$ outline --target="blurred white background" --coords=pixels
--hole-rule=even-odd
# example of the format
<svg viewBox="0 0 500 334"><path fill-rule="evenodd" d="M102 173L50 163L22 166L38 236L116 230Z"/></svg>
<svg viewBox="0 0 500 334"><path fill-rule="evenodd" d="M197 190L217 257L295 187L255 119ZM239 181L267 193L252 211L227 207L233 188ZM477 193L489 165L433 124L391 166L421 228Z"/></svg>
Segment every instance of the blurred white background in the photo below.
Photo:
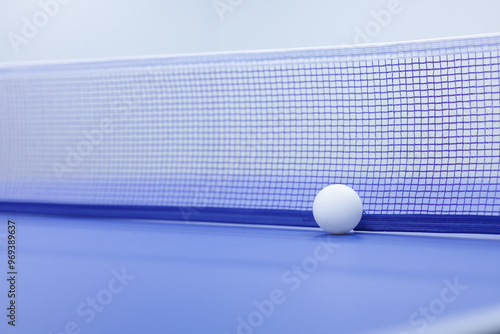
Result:
<svg viewBox="0 0 500 334"><path fill-rule="evenodd" d="M152 0L141 1L121 0L0 0L0 62L11 61L73 59L222 51L290 48L399 41L500 32L500 1L494 0L362 0L354 1L342 0L303 1L285 0L188 0L184 1Z"/></svg>

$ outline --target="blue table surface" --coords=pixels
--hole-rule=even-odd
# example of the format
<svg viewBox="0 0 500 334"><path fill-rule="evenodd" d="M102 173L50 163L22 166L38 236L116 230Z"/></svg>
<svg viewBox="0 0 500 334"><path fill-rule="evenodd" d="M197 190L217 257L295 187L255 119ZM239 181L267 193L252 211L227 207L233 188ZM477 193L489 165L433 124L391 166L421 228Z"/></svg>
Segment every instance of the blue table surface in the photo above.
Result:
<svg viewBox="0 0 500 334"><path fill-rule="evenodd" d="M374 233L356 233L340 236L329 235L316 228L288 228L115 219L95 219L2 213L0 223L0 259L3 277L7 276L7 220L15 221L17 242L16 311L16 327L7 325L8 283L5 277L0 284L1 323L0 333L225 333L358 333L398 325L408 333L414 333L442 317L474 310L500 303L500 240L490 239Z"/></svg>

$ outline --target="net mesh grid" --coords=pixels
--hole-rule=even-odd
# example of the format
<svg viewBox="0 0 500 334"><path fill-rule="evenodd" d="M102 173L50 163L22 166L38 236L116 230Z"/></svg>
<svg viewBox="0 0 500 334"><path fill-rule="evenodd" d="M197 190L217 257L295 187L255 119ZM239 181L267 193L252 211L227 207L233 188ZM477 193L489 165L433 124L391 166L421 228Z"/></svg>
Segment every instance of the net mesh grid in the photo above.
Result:
<svg viewBox="0 0 500 334"><path fill-rule="evenodd" d="M489 36L369 47L334 48L95 61L54 64L13 65L0 68L0 154L0 201L113 205L137 205L266 209L310 210L315 194L327 184L340 183L353 187L362 198L366 212L373 214L447 214L500 215L500 36Z"/></svg>

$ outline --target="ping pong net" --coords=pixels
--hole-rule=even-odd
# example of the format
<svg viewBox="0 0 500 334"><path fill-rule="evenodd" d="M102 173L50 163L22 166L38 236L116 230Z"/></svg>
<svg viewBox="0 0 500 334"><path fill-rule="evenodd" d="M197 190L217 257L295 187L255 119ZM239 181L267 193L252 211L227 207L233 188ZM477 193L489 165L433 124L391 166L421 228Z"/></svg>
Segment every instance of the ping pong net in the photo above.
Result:
<svg viewBox="0 0 500 334"><path fill-rule="evenodd" d="M7 64L0 67L0 210L43 213L305 226L315 226L311 211L313 196L326 185L337 183L349 185L359 193L366 209L359 230L492 233L500 233L500 35L483 36L379 45L100 60L34 64Z"/></svg>

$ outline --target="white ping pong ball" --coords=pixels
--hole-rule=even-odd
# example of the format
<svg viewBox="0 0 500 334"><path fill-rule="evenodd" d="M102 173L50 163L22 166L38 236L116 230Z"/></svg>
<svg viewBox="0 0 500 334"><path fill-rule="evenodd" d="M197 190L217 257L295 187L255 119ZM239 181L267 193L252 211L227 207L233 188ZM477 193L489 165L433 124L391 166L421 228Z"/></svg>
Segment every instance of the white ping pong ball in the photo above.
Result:
<svg viewBox="0 0 500 334"><path fill-rule="evenodd" d="M313 203L313 215L318 225L324 230L332 234L344 234L349 232L357 226L361 219L363 211L362 202L356 191L349 187L341 184L334 184L323 188L316 196Z"/></svg>

